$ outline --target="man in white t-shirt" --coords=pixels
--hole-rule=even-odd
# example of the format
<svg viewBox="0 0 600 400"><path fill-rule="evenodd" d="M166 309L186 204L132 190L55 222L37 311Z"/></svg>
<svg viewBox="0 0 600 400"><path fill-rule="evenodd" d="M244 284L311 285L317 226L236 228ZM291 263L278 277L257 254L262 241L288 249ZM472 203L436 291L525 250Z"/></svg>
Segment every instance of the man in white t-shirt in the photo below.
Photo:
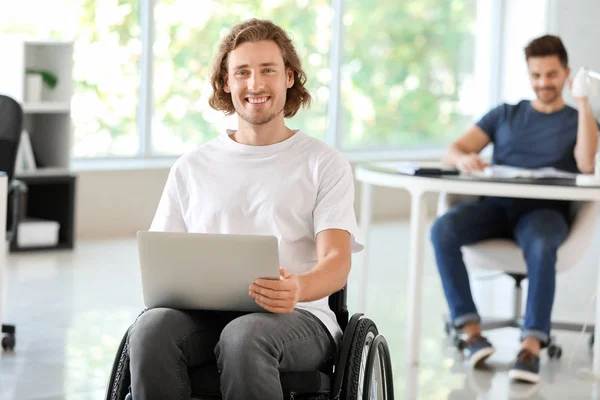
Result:
<svg viewBox="0 0 600 400"><path fill-rule="evenodd" d="M179 158L171 170L150 230L164 231L275 235L279 241L281 281L258 280L249 287L249 295L269 313L246 314L227 312L185 311L170 309L150 309L137 320L128 336L133 399L189 399L191 391L187 370L192 367L216 361L221 374L221 388L224 399L283 399L279 376L279 370L305 371L317 369L334 358L341 330L328 304L328 296L345 287L350 269L351 253L363 249L356 240L357 228L353 205L354 187L350 165L341 153L301 131L287 128L283 119L294 116L300 107L310 105L310 94L304 86L306 77L293 44L285 32L271 22L253 19L235 26L221 42L213 69L211 106L228 114L237 113L239 124L238 131L229 131Z"/></svg>

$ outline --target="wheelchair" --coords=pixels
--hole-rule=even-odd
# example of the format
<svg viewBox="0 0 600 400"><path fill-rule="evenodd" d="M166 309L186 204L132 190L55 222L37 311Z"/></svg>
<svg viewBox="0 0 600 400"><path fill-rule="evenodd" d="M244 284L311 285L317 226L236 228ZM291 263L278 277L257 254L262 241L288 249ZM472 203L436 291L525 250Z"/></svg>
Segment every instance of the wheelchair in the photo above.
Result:
<svg viewBox="0 0 600 400"><path fill-rule="evenodd" d="M359 313L355 314L348 320L346 287L329 297L329 304L344 332L335 362L332 366L315 371L293 372L280 372L280 379L285 399L296 400L304 399L309 400L350 399L354 400L373 399L394 400L392 367L388 345L384 337L380 335L374 322ZM128 350L128 335L130 327L121 341L114 361L106 394L106 400L129 400L130 380ZM221 399L219 374L216 363L190 368L188 372L192 389L192 400L208 400Z"/></svg>

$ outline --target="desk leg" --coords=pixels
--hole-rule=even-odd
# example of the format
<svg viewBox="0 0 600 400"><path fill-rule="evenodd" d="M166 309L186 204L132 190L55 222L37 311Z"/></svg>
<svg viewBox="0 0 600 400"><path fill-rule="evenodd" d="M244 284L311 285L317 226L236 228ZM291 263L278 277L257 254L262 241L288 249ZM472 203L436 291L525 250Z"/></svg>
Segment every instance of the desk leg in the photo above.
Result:
<svg viewBox="0 0 600 400"><path fill-rule="evenodd" d="M408 366L417 366L419 362L420 344L421 311L422 289L422 283L424 252L425 229L427 214L424 193L419 192L411 193L410 243L411 241L409 268L408 291L408 311L406 339L407 362Z"/></svg>
<svg viewBox="0 0 600 400"><path fill-rule="evenodd" d="M419 391L419 372L420 372L418 367L407 367L405 374L405 387L402 399L410 400L414 400L418 399Z"/></svg>
<svg viewBox="0 0 600 400"><path fill-rule="evenodd" d="M359 308L358 312L364 313L366 310L366 293L368 285L368 265L369 259L368 254L369 248L368 244L370 233L370 226L372 218L372 198L373 186L370 184L362 182L361 187L360 214L359 227L363 240L364 249L361 253L360 274L359 289L359 302L358 300Z"/></svg>

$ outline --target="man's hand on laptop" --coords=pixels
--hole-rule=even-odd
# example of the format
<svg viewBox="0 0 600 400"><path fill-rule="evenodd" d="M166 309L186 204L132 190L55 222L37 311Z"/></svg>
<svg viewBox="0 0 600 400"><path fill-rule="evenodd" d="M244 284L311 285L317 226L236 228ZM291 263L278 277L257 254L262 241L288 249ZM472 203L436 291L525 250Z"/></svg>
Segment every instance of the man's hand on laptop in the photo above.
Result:
<svg viewBox="0 0 600 400"><path fill-rule="evenodd" d="M482 171L485 167L489 166L489 163L482 160L478 154L474 153L469 153L471 154L466 154L462 156L457 160L456 165L457 169L462 172L467 172Z"/></svg>
<svg viewBox="0 0 600 400"><path fill-rule="evenodd" d="M281 267L280 272L281 277L280 280L270 279L257 279L254 283L250 285L249 294L254 299L257 304L268 311L275 313L292 313L300 298L300 283L298 277L292 274Z"/></svg>

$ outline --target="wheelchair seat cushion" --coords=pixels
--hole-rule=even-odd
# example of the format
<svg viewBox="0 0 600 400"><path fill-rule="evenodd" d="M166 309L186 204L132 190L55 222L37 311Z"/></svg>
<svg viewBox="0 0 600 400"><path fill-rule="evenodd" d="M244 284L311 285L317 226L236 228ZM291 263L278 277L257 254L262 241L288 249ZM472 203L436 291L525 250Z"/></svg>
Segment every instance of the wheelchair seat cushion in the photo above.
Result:
<svg viewBox="0 0 600 400"><path fill-rule="evenodd" d="M293 372L284 371L280 372L280 378L284 395L287 399L291 392L295 395L310 394L320 394L329 393L330 387L330 375L317 370L315 371ZM201 396L207 396L207 398L220 398L220 376L216 364L208 364L203 366L192 368L188 370L192 389L193 396L197 398L204 398Z"/></svg>

